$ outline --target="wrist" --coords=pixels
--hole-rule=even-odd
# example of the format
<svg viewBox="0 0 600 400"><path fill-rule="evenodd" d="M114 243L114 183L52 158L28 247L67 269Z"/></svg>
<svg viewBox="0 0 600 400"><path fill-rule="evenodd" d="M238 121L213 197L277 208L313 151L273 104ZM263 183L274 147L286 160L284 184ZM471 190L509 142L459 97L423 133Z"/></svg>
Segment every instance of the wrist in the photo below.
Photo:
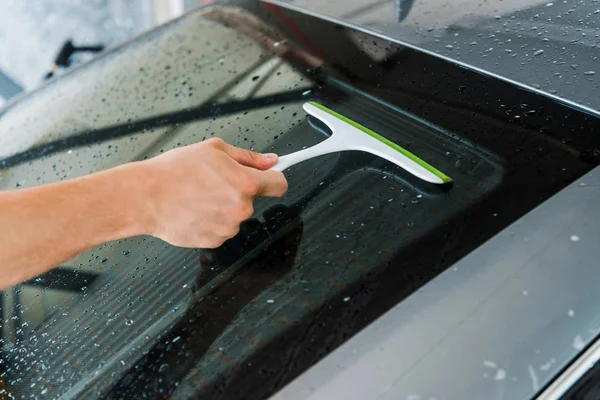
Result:
<svg viewBox="0 0 600 400"><path fill-rule="evenodd" d="M92 245L139 235L151 234L152 230L150 196L148 192L148 179L150 179L143 162L134 162L77 179L69 183L81 197L79 203L84 209L79 211L82 215L86 214L91 216L91 224L85 224L91 231L86 235L93 241L87 244Z"/></svg>
<svg viewBox="0 0 600 400"><path fill-rule="evenodd" d="M123 233L124 237L138 236L143 235L152 235L155 229L155 208L153 204L154 193L152 181L153 181L153 175L150 166L145 161L129 163L111 170L114 175L114 190L118 192L117 197L120 219L123 223Z"/></svg>

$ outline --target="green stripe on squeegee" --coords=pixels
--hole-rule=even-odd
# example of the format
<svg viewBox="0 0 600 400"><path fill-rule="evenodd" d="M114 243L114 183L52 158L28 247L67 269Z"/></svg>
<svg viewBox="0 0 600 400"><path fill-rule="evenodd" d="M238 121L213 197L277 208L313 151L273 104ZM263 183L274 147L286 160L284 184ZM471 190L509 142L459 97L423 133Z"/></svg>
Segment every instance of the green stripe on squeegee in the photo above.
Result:
<svg viewBox="0 0 600 400"><path fill-rule="evenodd" d="M371 130L344 116L320 104L312 101L308 103L331 115L351 125L372 137L394 149L421 166L441 179L444 183L448 183L454 180L420 158L395 143Z"/></svg>

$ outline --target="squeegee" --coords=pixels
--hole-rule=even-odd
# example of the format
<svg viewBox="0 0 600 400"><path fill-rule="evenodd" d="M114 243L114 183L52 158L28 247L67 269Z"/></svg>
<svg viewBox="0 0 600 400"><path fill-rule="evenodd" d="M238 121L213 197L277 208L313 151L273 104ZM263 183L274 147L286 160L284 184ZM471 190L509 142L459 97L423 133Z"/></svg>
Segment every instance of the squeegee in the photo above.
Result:
<svg viewBox="0 0 600 400"><path fill-rule="evenodd" d="M330 137L314 146L286 155L280 156L277 164L270 169L281 171L301 162L319 156L336 152L347 151L361 151L370 153L393 163L404 169L413 175L425 181L435 184L445 184L453 181L450 177L402 147L371 130L316 102L312 101L303 104L304 111L323 122L333 132Z"/></svg>

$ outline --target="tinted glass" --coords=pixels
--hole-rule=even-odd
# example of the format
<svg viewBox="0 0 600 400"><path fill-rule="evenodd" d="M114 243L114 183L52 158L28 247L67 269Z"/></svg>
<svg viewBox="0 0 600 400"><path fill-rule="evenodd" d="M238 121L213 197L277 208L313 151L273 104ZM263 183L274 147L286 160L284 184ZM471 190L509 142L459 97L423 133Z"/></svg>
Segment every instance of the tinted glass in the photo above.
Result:
<svg viewBox="0 0 600 400"><path fill-rule="evenodd" d="M261 15L262 21L244 10L218 7L194 13L114 51L7 109L0 120L1 188L6 190L62 180L153 156L170 149L216 136L242 147L284 154L323 141L331 132L303 112L302 103L313 99L400 144L454 178L454 186L440 188L423 183L394 165L367 154L350 151L309 160L287 171L291 190L283 199L258 200L254 218L244 223L240 234L217 250L179 249L147 236L110 243L88 251L50 273L7 291L3 300L3 378L9 392L16 397L141 397L262 398L285 384L398 301L403 299L506 225L592 167L557 138L548 139L539 125L556 128L559 123L545 121L546 114L583 120L585 116L442 62L354 31L277 9ZM541 110L525 122L507 109ZM489 102L489 92L506 95L505 102ZM534 150L537 168L530 168Z"/></svg>
<svg viewBox="0 0 600 400"><path fill-rule="evenodd" d="M224 15L212 13L197 14L158 30L124 49L116 49L87 69L76 71L61 82L52 83L34 96L8 109L0 120L0 155L3 159L0 186L4 190L26 187L68 179L159 154L170 149L218 135L234 145L268 151L277 136L305 119L301 109L303 93L312 83L269 48L273 43L262 43L257 20L229 10ZM194 297L194 282L201 269L198 250L175 249L156 239L143 237L119 241L95 248L62 265L58 270L7 291L3 300L4 379L11 394L18 397L59 396L67 398L89 389L99 396L152 345L155 338L178 320ZM224 23L230 17L234 25L244 24L251 35Z"/></svg>

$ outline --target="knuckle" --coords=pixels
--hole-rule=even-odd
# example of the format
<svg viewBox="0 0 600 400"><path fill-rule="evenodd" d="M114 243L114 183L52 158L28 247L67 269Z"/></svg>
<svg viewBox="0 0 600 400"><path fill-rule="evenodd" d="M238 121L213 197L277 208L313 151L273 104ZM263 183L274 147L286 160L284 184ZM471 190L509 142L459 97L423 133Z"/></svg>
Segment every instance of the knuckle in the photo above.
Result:
<svg viewBox="0 0 600 400"><path fill-rule="evenodd" d="M255 160L256 158L256 154L254 152L247 150L244 152L247 158L251 160Z"/></svg>
<svg viewBox="0 0 600 400"><path fill-rule="evenodd" d="M204 142L207 143L209 145L216 147L222 147L225 143L225 141L221 138L217 137L213 137L213 138L208 139Z"/></svg>
<svg viewBox="0 0 600 400"><path fill-rule="evenodd" d="M235 224L226 224L221 227L217 233L222 241L221 240L221 244L226 240L235 236L239 231L239 226Z"/></svg>
<svg viewBox="0 0 600 400"><path fill-rule="evenodd" d="M254 212L254 208L252 203L248 201L244 201L239 205L237 215L240 217L238 218L240 221L244 221L252 217L252 216Z"/></svg>
<svg viewBox="0 0 600 400"><path fill-rule="evenodd" d="M203 248L214 249L219 247L225 242L226 238L223 237L220 232L220 227L216 226L212 228L210 233L203 235Z"/></svg>
<svg viewBox="0 0 600 400"><path fill-rule="evenodd" d="M287 192L289 187L288 181L282 173L278 172L276 178L272 181L270 189L271 189L270 193L275 197L280 197L284 196Z"/></svg>
<svg viewBox="0 0 600 400"><path fill-rule="evenodd" d="M247 175L242 178L242 184L240 185L242 193L242 194L250 196L254 196L258 193L259 189L259 184L258 180L250 175Z"/></svg>
<svg viewBox="0 0 600 400"><path fill-rule="evenodd" d="M213 238L205 240L205 245L202 248L213 249L220 247L223 243L225 241L219 238Z"/></svg>
<svg viewBox="0 0 600 400"><path fill-rule="evenodd" d="M288 193L287 192L289 188L289 184L287 180L283 174L281 174L281 181L282 195L286 193Z"/></svg>
<svg viewBox="0 0 600 400"><path fill-rule="evenodd" d="M231 238L237 235L240 231L240 226L239 224L235 224L232 228L230 232L229 233L228 238Z"/></svg>

